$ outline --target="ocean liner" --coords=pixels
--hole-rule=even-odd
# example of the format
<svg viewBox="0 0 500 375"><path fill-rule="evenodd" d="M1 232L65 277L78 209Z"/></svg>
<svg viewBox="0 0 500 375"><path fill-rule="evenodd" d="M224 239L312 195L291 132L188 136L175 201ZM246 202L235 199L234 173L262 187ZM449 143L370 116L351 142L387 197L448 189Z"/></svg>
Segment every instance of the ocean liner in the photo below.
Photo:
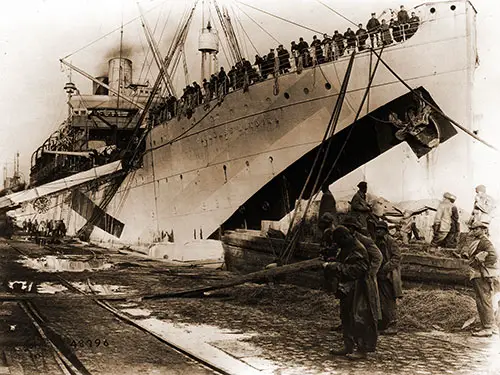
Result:
<svg viewBox="0 0 500 375"><path fill-rule="evenodd" d="M33 153L29 190L2 198L3 207L17 207L18 220L29 218L64 220L70 234L78 234L99 242L118 244L143 245L161 242L185 243L194 239L218 238L223 230L237 228L259 228L261 220L278 220L292 210L302 190L305 198L320 190L308 177L319 174L318 181L330 184L340 181L353 187L358 182L360 166L372 189L394 192L401 200L441 194L452 187L458 196L467 196L471 184L470 149L473 141L471 92L477 59L475 25L476 12L470 1L428 2L408 10L419 17L418 27L390 44L360 51L356 47L344 55L317 61L313 47L309 55L310 64L292 55L290 71L280 71L278 58L268 79L253 79L246 72L243 85L234 85L230 90L220 89L210 98L169 102L175 89L170 76L173 64L179 64L190 20L188 16L180 25L169 50L163 58L145 24L152 52L156 56L160 73L154 85L134 83L132 61L120 55L111 58L107 75L94 77L71 65L72 70L84 74L94 81L94 91L89 95L81 94L71 82L66 85L70 110L66 123ZM199 39L202 56L202 79L218 72L217 59L219 37L215 34L215 21L205 23ZM241 64L242 58L228 12L217 7L222 32L233 42L232 62ZM317 168L316 158L322 161L322 171Z"/></svg>

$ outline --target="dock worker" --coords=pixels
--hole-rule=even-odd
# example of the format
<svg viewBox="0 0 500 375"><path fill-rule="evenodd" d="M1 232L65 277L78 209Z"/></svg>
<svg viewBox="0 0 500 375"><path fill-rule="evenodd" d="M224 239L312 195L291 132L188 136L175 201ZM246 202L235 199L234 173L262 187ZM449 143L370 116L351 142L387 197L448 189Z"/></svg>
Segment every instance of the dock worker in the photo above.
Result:
<svg viewBox="0 0 500 375"><path fill-rule="evenodd" d="M475 188L476 194L472 211L471 217L468 224L470 225L476 222L480 222L484 223L489 224L491 220L491 214L495 207L494 199L486 193L486 187L483 185L479 185Z"/></svg>
<svg viewBox="0 0 500 375"><path fill-rule="evenodd" d="M416 240L420 240L421 238L415 221L415 217L409 210L404 210L403 218L401 222L400 233L404 244L408 244L412 238L412 235L414 235Z"/></svg>
<svg viewBox="0 0 500 375"><path fill-rule="evenodd" d="M358 191L353 197L350 202L351 208L352 216L356 217L359 222L363 228L367 228L367 219L370 215L372 211L371 207L367 201L367 182L363 181L358 183L357 188L358 186Z"/></svg>
<svg viewBox="0 0 500 375"><path fill-rule="evenodd" d="M369 308L370 290L365 286L369 270L369 261L367 252L363 245L353 237L347 228L340 226L333 231L332 235L333 241L340 249L339 253L334 262L325 262L323 266L334 273L338 279L338 284L336 296L340 301L340 315L342 324L343 340L343 349L330 351L334 355L345 356L352 360L366 358L368 350L375 350L375 348L369 348L366 344L376 341L371 336L376 330L376 320Z"/></svg>
<svg viewBox="0 0 500 375"><path fill-rule="evenodd" d="M470 277L475 293L476 304L482 327L478 332L473 333L474 336L483 337L488 337L495 333L498 333L498 328L495 321L493 302L494 289L498 289L499 278L500 274L497 254L493 245L486 235L487 224L475 221L470 227L470 231L469 236L473 239L469 244L469 252L468 256L471 269L470 272Z"/></svg>
<svg viewBox="0 0 500 375"><path fill-rule="evenodd" d="M451 228L452 216L452 209L453 205L452 200L454 201L454 197L451 193L447 192L443 194L443 200L439 204L435 217L433 227L434 234L432 242L432 245L439 246L443 246L446 238Z"/></svg>
<svg viewBox="0 0 500 375"><path fill-rule="evenodd" d="M401 252L396 242L389 233L387 223L383 221L379 221L376 225L376 237L375 242L382 254L383 258L382 263L377 274L377 279L382 317L378 328L381 334L392 334L396 333L397 320L396 299L402 297L402 287L400 266L401 258Z"/></svg>
<svg viewBox="0 0 500 375"><path fill-rule="evenodd" d="M326 183L321 187L322 195L319 206L318 218L320 218L327 212L333 215L334 219L336 216L337 212L335 199L333 195L329 189L329 185Z"/></svg>
<svg viewBox="0 0 500 375"><path fill-rule="evenodd" d="M333 233L335 229L334 221L334 217L330 212L326 212L319 218L318 227L322 233L320 245L321 245L321 254L326 262L330 261L334 261L338 253L338 249L336 245L333 241ZM331 271L325 267L324 272L325 290L330 293L335 293L337 289L338 284L338 280L334 272Z"/></svg>
<svg viewBox="0 0 500 375"><path fill-rule="evenodd" d="M452 204L450 229L444 241L444 246L448 248L456 248L458 244L458 238L460 231L459 213L458 209L455 204L456 197L453 195L451 195L450 200Z"/></svg>

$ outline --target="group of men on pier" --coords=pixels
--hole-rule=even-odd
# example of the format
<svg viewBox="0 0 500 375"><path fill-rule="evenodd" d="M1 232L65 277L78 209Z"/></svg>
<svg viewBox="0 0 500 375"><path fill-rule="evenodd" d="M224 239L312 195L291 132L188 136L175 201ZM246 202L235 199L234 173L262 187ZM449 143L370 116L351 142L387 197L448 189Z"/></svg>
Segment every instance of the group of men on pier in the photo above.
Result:
<svg viewBox="0 0 500 375"><path fill-rule="evenodd" d="M61 239L65 237L67 230L66 226L63 220L40 220L40 223L36 218L32 221L31 219L24 220L22 224L23 231L31 237L35 239L35 242L39 242L41 238L47 238L53 242Z"/></svg>
<svg viewBox="0 0 500 375"><path fill-rule="evenodd" d="M358 190L349 203L351 207L349 214L339 223L335 200L327 185L322 188L323 194L320 204L318 228L322 231L325 277L329 288L340 301L340 314L343 337L343 347L338 350L332 350L332 354L346 356L351 359L359 359L366 358L368 353L375 352L378 334L397 334L397 299L402 297L401 265L401 251L396 241L390 233L388 221L383 212L367 200L367 183L363 181L358 184ZM472 334L484 338L498 333L494 315L493 296L495 291L499 291L499 264L495 249L488 237L488 227L494 206L493 199L486 194L486 188L482 184L476 188L476 196L471 217L468 223L467 247L458 256L468 259L470 267L470 279L475 291L477 308L483 328ZM437 210L433 227L434 233L432 246L456 246L458 235L460 231L458 211L454 203L456 197L446 192ZM406 211L404 217L400 224L403 243L408 243L413 232L420 239L412 214Z"/></svg>

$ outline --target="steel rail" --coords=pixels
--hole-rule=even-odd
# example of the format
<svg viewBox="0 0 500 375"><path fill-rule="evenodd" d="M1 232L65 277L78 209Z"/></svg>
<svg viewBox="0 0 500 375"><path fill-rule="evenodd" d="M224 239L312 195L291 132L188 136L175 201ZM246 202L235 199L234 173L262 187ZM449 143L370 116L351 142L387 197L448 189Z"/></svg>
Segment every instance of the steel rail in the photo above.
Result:
<svg viewBox="0 0 500 375"><path fill-rule="evenodd" d="M233 375L231 373L196 355L171 342L152 331L140 325L114 307L104 301L100 301L98 296L94 292L91 287L89 287L93 294L86 293L73 286L70 282L59 275L56 275L63 285L72 291L86 297L90 300L94 302L99 306L105 309L117 317L122 321L152 336L167 346L172 350L188 358L192 361L212 371L216 374L227 375ZM21 254L21 255L26 256L25 252L9 243L9 247ZM86 372L72 372L71 375L84 375ZM55 248L49 246L43 246L54 252ZM36 309L32 302L30 303L32 309ZM19 304L23 304L27 302L19 302ZM66 360L71 362L73 365L75 364L66 358Z"/></svg>

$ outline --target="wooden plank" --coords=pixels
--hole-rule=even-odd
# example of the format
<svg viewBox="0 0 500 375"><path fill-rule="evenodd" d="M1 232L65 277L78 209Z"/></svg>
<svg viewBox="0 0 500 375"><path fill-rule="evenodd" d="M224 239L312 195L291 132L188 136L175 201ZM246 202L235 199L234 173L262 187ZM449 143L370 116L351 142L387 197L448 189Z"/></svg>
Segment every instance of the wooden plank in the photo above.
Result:
<svg viewBox="0 0 500 375"><path fill-rule="evenodd" d="M258 271L218 282L207 286L178 291L174 291L163 294L158 294L142 297L145 299L153 299L177 297L183 297L194 296L218 289L222 289L239 285L249 282L254 282L264 280L268 280L288 274L299 273L306 270L321 268L324 261L318 257L313 259L307 260L291 264L273 268Z"/></svg>
<svg viewBox="0 0 500 375"><path fill-rule="evenodd" d="M240 232L228 232L223 238L223 244L227 261L226 265L230 271L245 272L253 272L274 261L273 249L284 244L283 240L267 238L252 232L238 231ZM468 265L466 260L460 259L410 253L402 253L402 276L405 280L465 285L469 285L468 274ZM318 244L306 243L300 243L294 254L294 260L308 259L317 256L320 248ZM306 286L321 285L322 273L308 275L304 273L299 276L304 278L303 282ZM272 249L269 245L274 244Z"/></svg>

